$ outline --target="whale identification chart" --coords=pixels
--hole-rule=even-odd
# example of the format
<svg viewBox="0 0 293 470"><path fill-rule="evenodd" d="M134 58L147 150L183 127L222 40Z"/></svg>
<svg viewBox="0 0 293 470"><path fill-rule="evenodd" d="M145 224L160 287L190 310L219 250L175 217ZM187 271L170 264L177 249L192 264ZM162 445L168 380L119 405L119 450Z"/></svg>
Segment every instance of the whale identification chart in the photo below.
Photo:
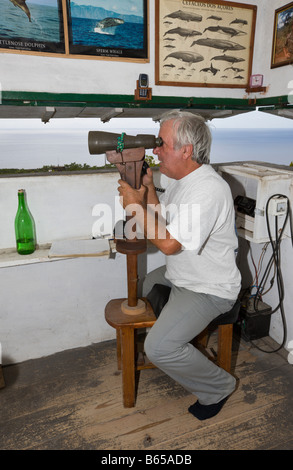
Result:
<svg viewBox="0 0 293 470"><path fill-rule="evenodd" d="M199 86L241 88L246 88L249 84L252 66L253 50L257 6L217 0L206 2L183 0L156 0L156 84L174 86Z"/></svg>

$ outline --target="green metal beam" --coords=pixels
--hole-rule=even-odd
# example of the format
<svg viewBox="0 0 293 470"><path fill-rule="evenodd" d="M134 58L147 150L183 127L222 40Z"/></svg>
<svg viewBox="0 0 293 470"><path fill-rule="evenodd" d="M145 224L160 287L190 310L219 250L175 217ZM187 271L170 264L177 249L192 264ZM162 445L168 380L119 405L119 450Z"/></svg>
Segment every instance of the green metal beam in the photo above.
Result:
<svg viewBox="0 0 293 470"><path fill-rule="evenodd" d="M289 104L289 95L278 96L274 97L258 98L253 102L249 99L221 98L198 97L194 96L186 97L174 96L153 96L150 101L141 101L135 100L134 95L100 94L51 93L41 92L10 91L2 91L2 105L27 106L60 106L89 107L114 107L137 108L149 108L172 107L214 109L249 109L253 110L257 106L280 106Z"/></svg>
<svg viewBox="0 0 293 470"><path fill-rule="evenodd" d="M139 108L180 108L193 109L197 108L206 109L217 109L221 110L226 109L254 110L256 106L251 104L249 100L245 99L221 98L183 97L157 96L153 96L150 101L136 101L133 95L114 95L92 94L84 94L64 93L60 94L52 93L33 92L11 91L2 91L2 105L27 106L47 106L62 107L66 106L79 107L110 107Z"/></svg>
<svg viewBox="0 0 293 470"><path fill-rule="evenodd" d="M287 106L289 103L289 97L288 95L285 95L281 96L272 97L264 98L258 98L256 101L256 106Z"/></svg>

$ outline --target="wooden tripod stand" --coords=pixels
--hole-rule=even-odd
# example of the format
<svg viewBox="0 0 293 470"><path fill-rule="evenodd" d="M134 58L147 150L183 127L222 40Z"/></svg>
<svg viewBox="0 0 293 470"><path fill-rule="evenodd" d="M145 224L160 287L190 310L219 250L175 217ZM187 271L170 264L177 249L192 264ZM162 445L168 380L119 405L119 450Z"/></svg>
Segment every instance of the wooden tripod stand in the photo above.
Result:
<svg viewBox="0 0 293 470"><path fill-rule="evenodd" d="M151 327L155 323L156 319L152 309L146 299L138 299L137 292L137 255L146 251L146 240L134 238L132 239L116 239L116 248L118 252L126 254L127 260L127 285L128 295L127 299L113 299L106 305L105 312L105 318L109 325L116 329L117 358L118 368L122 373L123 403L125 407L133 407L135 403L136 389L136 371L146 368L155 367L151 364L138 364L137 358L136 341L136 333L138 329ZM141 174L145 152L143 148L125 150L122 155L114 151L106 153L108 161L115 163L123 180L127 181L134 188L139 189L141 182Z"/></svg>
<svg viewBox="0 0 293 470"><path fill-rule="evenodd" d="M146 251L146 240L141 238L138 239L135 233L132 239L116 239L116 248L118 252L126 254L127 260L127 285L128 295L127 300L123 301L121 308L124 313L134 315L145 312L145 303L137 297L137 282L138 278L137 273L137 255ZM131 149L127 149L120 153L115 150L106 152L106 154L108 161L115 164L120 174L122 179L136 189L139 189L141 184L141 175L145 152L145 148L141 148Z"/></svg>

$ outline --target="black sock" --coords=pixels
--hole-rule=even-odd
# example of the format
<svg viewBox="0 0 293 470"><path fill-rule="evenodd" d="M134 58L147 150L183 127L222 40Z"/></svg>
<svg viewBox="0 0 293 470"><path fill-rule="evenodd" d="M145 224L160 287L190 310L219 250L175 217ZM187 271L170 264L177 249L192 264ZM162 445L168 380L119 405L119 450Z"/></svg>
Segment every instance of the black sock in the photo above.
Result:
<svg viewBox="0 0 293 470"><path fill-rule="evenodd" d="M228 397L226 397L219 402L215 404L207 405L203 405L198 402L198 401L194 404L189 407L188 410L193 415L200 420L203 420L208 419L214 416L219 413L226 401L227 401Z"/></svg>

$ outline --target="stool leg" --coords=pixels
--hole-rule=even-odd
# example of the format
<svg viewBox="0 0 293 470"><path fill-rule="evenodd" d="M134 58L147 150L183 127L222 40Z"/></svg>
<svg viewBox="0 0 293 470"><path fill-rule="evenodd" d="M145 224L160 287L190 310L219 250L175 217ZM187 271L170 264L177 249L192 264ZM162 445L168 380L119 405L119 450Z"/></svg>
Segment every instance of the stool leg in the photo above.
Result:
<svg viewBox="0 0 293 470"><path fill-rule="evenodd" d="M122 363L122 369L123 403L124 407L128 408L135 406L135 355L134 332L134 328L121 328L121 341Z"/></svg>
<svg viewBox="0 0 293 470"><path fill-rule="evenodd" d="M116 345L117 363L117 369L120 370L121 370L121 331L118 327L118 329L116 329Z"/></svg>
<svg viewBox="0 0 293 470"><path fill-rule="evenodd" d="M197 335L196 339L196 343L204 348L206 348L208 343L208 335L209 331L208 328L206 328L198 335Z"/></svg>
<svg viewBox="0 0 293 470"><path fill-rule="evenodd" d="M230 373L231 367L232 348L233 328L233 324L228 324L224 325L218 325L218 349L217 362L218 366Z"/></svg>

